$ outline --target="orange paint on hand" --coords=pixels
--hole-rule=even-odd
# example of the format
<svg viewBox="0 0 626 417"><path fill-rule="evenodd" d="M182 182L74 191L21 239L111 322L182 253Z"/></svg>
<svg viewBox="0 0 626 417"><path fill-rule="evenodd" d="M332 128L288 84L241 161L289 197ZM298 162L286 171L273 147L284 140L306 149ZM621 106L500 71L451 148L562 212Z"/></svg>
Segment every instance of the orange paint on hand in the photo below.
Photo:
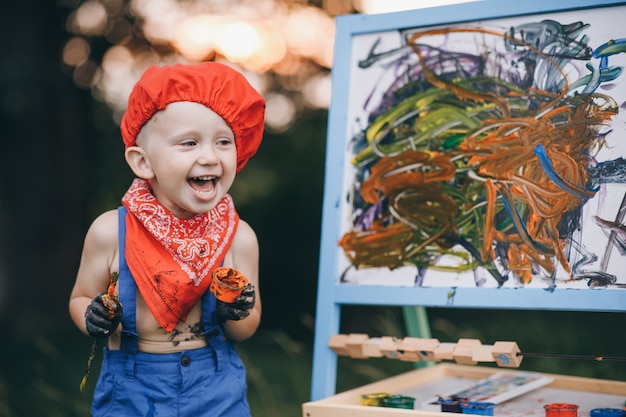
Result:
<svg viewBox="0 0 626 417"><path fill-rule="evenodd" d="M109 318L113 318L117 309L119 300L115 290L119 275L115 272L111 274L110 281L106 294L102 295L102 301L105 307L107 307L109 311Z"/></svg>
<svg viewBox="0 0 626 417"><path fill-rule="evenodd" d="M240 272L233 268L227 267L218 267L213 273L213 278L210 286L210 290L217 299L226 303L232 303L241 294L243 290L249 283L246 277Z"/></svg>

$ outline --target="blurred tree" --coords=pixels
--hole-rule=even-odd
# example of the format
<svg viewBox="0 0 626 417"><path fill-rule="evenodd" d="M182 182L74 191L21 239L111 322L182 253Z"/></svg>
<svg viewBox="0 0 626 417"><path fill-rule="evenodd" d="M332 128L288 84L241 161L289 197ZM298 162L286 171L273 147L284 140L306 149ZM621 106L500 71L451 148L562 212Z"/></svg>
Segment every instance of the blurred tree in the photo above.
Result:
<svg viewBox="0 0 626 417"><path fill-rule="evenodd" d="M94 136L89 124L90 94L75 88L70 78L60 72L60 47L68 36L63 29L66 12L49 2L24 1L5 4L0 15L0 34L3 40L0 62L0 122L2 126L2 150L0 154L0 250L0 261L3 277L1 282L0 329L3 333L13 329L23 333L41 329L51 330L68 323L67 300L73 270L77 267L84 226L87 222L88 173L92 162L88 138Z"/></svg>
<svg viewBox="0 0 626 417"><path fill-rule="evenodd" d="M267 128L274 131L285 131L302 114L312 109L327 108L330 97L330 82L329 71L332 65L335 24L333 14L353 12L352 1L338 0L321 3L289 0L238 0L229 2L190 0L89 0L83 1L65 0L70 11L66 23L66 30L72 35L63 46L63 61L78 87L91 89L96 99L109 105L117 121L122 116L131 87L149 65L183 62L220 61L237 67L267 99Z"/></svg>

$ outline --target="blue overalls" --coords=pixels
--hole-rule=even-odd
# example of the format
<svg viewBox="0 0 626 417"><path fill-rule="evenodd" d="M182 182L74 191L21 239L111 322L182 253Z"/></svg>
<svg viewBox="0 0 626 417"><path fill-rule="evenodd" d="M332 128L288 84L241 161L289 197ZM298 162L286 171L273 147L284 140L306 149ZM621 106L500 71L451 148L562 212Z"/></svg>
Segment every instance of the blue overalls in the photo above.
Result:
<svg viewBox="0 0 626 417"><path fill-rule="evenodd" d="M251 417L246 396L246 377L245 370L232 342L226 339L217 318L215 306L216 300L209 290L202 298L202 319L208 347L168 354L155 354L138 351L138 342L136 330L136 286L125 260L125 226L126 208L119 207L119 278L118 283L119 299L124 308L122 320L123 329L120 350L104 349L104 357L92 404L92 416L139 417L221 417Z"/></svg>

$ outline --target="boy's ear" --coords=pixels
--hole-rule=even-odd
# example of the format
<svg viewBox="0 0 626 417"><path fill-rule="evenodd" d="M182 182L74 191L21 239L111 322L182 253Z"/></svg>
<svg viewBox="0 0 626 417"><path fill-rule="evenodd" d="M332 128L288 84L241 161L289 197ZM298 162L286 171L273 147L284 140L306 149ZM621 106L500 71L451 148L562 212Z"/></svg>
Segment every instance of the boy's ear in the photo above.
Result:
<svg viewBox="0 0 626 417"><path fill-rule="evenodd" d="M154 175L150 162L145 152L145 150L140 147L136 146L130 146L125 151L125 158L129 166L133 172L136 176L143 179L148 180L152 179Z"/></svg>

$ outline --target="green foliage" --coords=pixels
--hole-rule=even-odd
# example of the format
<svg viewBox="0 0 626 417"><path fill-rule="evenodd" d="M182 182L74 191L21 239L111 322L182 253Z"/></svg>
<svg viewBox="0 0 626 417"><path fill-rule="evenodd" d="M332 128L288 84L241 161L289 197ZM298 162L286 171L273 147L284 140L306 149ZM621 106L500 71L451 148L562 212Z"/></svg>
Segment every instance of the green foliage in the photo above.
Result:
<svg viewBox="0 0 626 417"><path fill-rule="evenodd" d="M311 363L312 355L311 346L295 340L287 333L281 330L261 331L250 342L244 342L240 347L239 351L246 366L248 379L248 397L253 417L292 416L301 416L301 405L309 399L311 383Z"/></svg>

